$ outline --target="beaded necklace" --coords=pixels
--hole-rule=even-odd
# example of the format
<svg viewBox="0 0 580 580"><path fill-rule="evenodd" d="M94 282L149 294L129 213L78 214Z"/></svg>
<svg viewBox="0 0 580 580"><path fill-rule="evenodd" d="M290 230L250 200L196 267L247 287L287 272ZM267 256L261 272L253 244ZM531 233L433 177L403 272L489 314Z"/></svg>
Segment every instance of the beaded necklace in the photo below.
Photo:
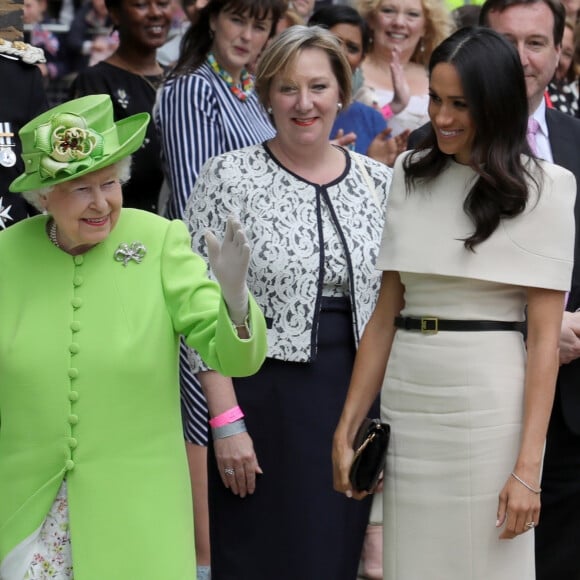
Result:
<svg viewBox="0 0 580 580"><path fill-rule="evenodd" d="M241 77L241 85L236 83L230 74L226 70L222 68L216 60L214 55L210 52L207 57L207 61L216 74L227 84L230 90L239 100L244 101L248 98L254 88L254 83L252 77L245 68L242 70Z"/></svg>

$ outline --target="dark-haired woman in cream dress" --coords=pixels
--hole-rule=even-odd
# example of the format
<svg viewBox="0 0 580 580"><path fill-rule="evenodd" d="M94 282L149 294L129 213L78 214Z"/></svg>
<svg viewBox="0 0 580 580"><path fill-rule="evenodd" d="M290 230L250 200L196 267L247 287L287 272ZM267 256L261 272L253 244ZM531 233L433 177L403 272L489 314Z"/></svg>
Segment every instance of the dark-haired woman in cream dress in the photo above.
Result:
<svg viewBox="0 0 580 580"><path fill-rule="evenodd" d="M512 46L495 32L485 29L462 29L436 48L430 61L430 134L418 150L399 157L395 166L378 266L384 272L380 296L359 347L345 407L335 434L333 450L335 488L349 496L362 497L351 489L348 479L354 433L381 387L381 416L392 428L384 485L384 580L534 580L534 527L540 520L540 482L542 455L558 367L558 343L565 291L569 288L573 262L575 179L567 170L532 158L526 139L527 113L525 82L519 58ZM527 341L521 332L527 307Z"/></svg>

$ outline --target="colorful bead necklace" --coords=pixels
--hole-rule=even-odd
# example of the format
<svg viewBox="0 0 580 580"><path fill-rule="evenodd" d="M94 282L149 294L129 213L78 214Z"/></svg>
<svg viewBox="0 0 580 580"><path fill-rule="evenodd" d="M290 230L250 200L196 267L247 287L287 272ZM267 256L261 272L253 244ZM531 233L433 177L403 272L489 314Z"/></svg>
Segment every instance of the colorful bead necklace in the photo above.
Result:
<svg viewBox="0 0 580 580"><path fill-rule="evenodd" d="M248 98L254 88L254 83L252 77L245 68L242 70L241 77L241 85L236 83L231 75L219 65L214 55L210 52L207 57L207 61L214 71L228 86L231 91L239 100L244 101Z"/></svg>

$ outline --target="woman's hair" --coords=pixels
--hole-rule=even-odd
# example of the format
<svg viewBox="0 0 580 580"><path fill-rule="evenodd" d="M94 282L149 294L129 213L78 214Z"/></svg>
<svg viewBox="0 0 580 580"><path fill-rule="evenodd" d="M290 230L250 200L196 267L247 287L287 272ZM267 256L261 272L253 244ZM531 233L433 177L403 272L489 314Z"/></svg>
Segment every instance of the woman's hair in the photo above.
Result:
<svg viewBox="0 0 580 580"><path fill-rule="evenodd" d="M452 16L455 24L458 29L460 28L472 26L477 26L479 21L479 17L481 10L481 6L477 4L466 4L457 7L450 12Z"/></svg>
<svg viewBox="0 0 580 580"><path fill-rule="evenodd" d="M54 189L58 185L52 185L50 186L28 191L22 193L23 197L33 206L40 211L43 212L44 208L40 201L41 197L47 197ZM117 176L121 184L123 184L130 180L131 173L131 156L127 156L120 160L114 164L117 170Z"/></svg>
<svg viewBox="0 0 580 580"><path fill-rule="evenodd" d="M105 0L105 5L109 14L112 10L116 9L120 9L122 4L122 0Z"/></svg>
<svg viewBox="0 0 580 580"><path fill-rule="evenodd" d="M465 247L471 250L490 236L498 226L500 218L516 216L524 210L528 199L528 177L539 187L539 183L526 168L523 155L532 155L526 138L528 107L523 69L518 54L512 45L499 34L487 28L463 28L452 35L433 52L429 66L429 76L439 63L448 63L454 66L460 79L467 108L473 123L475 133L471 149L469 165L479 176L464 202L464 210L474 223L476 231L464 240ZM437 177L448 164L450 157L439 149L432 124L428 134L415 151L404 160L405 178L408 193L416 180L428 180Z"/></svg>
<svg viewBox="0 0 580 580"><path fill-rule="evenodd" d="M296 25L304 25L305 23L304 18L291 8L287 8L280 17L276 26L276 30L280 32L284 30L289 27ZM285 25L283 28L279 28L283 20Z"/></svg>
<svg viewBox="0 0 580 580"><path fill-rule="evenodd" d="M425 21L425 34L418 43L410 59L411 62L426 66L430 58L433 51L442 41L448 37L455 28L453 19L448 8L443 0L421 0L421 4ZM358 0L358 10L369 26L372 30L372 21L376 16L384 0Z"/></svg>
<svg viewBox="0 0 580 580"><path fill-rule="evenodd" d="M263 53L258 63L255 88L260 100L265 107L269 106L269 94L272 81L278 74L283 73L290 68L301 51L305 49L318 49L323 51L327 54L333 72L338 84L341 100L345 105L350 103L352 88L352 74L350 66L338 41L334 35L327 30L318 26L309 27L297 25L287 29L274 39Z"/></svg>
<svg viewBox="0 0 580 580"><path fill-rule="evenodd" d="M576 80L580 75L580 22L577 22L574 28L574 55L572 64L570 68L573 73L573 80Z"/></svg>
<svg viewBox="0 0 580 580"><path fill-rule="evenodd" d="M563 78L564 81L568 83L575 81L578 76L576 68L577 58L577 47L579 38L577 30L577 23L566 17L564 29L568 28L572 32L573 36L573 40L574 52L571 60L570 65Z"/></svg>
<svg viewBox="0 0 580 580"><path fill-rule="evenodd" d="M365 20L356 9L347 5L327 5L317 10L313 13L308 22L309 26L317 25L330 30L337 25L346 24L358 27L361 33L363 57L369 49L370 37L369 29Z"/></svg>
<svg viewBox="0 0 580 580"><path fill-rule="evenodd" d="M213 38L213 33L210 27L210 22L222 12L247 16L260 20L271 18L270 38L274 35L277 22L285 11L287 5L285 0L210 0L206 6L200 10L197 21L188 29L183 38L180 51L180 55L174 68L169 75L169 78L191 73L202 65L211 49Z"/></svg>

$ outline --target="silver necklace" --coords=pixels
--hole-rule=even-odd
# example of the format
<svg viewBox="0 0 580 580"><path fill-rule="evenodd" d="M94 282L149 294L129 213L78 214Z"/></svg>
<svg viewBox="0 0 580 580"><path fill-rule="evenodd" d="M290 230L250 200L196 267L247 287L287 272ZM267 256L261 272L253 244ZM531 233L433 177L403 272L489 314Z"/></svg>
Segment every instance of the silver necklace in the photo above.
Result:
<svg viewBox="0 0 580 580"><path fill-rule="evenodd" d="M48 235L50 240L53 244L55 246L60 249L62 249L57 239L57 230L56 221L52 220L49 227Z"/></svg>

